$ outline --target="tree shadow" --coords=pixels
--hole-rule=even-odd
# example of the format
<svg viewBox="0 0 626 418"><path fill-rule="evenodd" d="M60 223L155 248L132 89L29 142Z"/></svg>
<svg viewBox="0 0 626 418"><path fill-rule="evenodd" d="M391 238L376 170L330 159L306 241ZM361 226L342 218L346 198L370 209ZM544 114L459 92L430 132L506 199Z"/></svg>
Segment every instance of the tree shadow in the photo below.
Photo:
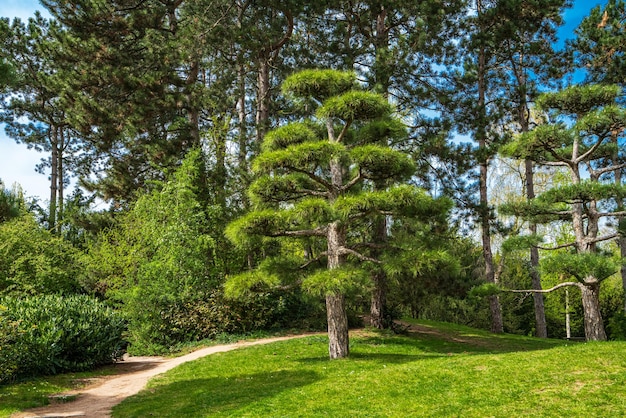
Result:
<svg viewBox="0 0 626 418"><path fill-rule="evenodd" d="M278 370L269 372L222 377L208 378L178 381L144 390L138 395L124 401L113 409L114 416L135 417L142 417L153 416L153 411L159 411L159 416L164 417L208 416L216 414L225 414L241 409L244 405L256 402L262 399L272 397L284 391L310 384L320 379L316 372L305 370ZM162 411L167 411L167 415L162 415Z"/></svg>

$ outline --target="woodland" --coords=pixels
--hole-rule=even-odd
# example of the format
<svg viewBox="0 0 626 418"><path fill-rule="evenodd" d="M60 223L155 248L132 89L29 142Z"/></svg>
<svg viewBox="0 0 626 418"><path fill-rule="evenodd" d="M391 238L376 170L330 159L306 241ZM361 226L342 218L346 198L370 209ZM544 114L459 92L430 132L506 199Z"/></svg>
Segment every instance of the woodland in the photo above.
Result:
<svg viewBox="0 0 626 418"><path fill-rule="evenodd" d="M0 184L0 383L22 376L88 369L115 359L125 352L162 355L190 342L263 330L328 330L330 359L350 356L349 327L365 324L378 329L399 329L394 320L407 317L449 322L504 333L597 341L626 339L626 189L621 178L625 167L626 1L611 0L593 9L564 44L556 38L569 0L393 0L347 1L239 0L40 0L53 18L0 19L0 120L10 138L43 154L37 170L49 177L50 195L46 202L24 196L19 186Z"/></svg>

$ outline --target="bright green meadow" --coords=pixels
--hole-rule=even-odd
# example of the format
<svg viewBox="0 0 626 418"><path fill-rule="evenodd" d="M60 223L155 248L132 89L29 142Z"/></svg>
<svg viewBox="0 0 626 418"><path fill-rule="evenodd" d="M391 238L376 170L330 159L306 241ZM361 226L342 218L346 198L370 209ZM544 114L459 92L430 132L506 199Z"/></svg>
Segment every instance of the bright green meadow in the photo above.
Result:
<svg viewBox="0 0 626 418"><path fill-rule="evenodd" d="M351 336L351 355L349 359L329 361L327 357L327 337L317 335L211 355L182 365L152 380L143 392L124 401L113 410L114 417L369 417L405 417L409 416L454 417L619 417L626 416L626 342L590 343L575 343L510 335L498 335L452 324L418 321L416 332L401 336L371 331L355 331ZM0 416L6 416L21 404L9 392L24 391L31 385L43 385L45 379L0 387ZM29 406L22 401L21 409ZM12 410L3 406L10 403Z"/></svg>
<svg viewBox="0 0 626 418"><path fill-rule="evenodd" d="M571 343L507 335L494 335L481 331L447 324L420 322L421 333L404 336L367 332L351 338L351 355L349 359L331 361L327 359L327 338L315 336L217 354L181 366L151 381L147 389L114 408L114 417L305 417L310 416L343 417L370 417L443 416L476 417L555 416L605 417L626 415L626 343Z"/></svg>

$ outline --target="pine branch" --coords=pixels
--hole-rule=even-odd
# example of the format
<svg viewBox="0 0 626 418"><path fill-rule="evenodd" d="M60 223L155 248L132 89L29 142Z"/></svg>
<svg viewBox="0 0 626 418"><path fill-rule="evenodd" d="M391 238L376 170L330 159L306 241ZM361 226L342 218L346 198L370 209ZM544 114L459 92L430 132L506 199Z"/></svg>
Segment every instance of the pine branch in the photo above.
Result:
<svg viewBox="0 0 626 418"><path fill-rule="evenodd" d="M591 170L593 174L599 177L603 174L604 174L608 172L616 171L621 169L626 168L626 163L616 165L597 170Z"/></svg>
<svg viewBox="0 0 626 418"><path fill-rule="evenodd" d="M349 248L344 247L340 247L338 252L342 255L352 255L356 257L362 261L367 261L372 262L377 264L381 264L383 263L379 260L369 257L366 256L356 251Z"/></svg>
<svg viewBox="0 0 626 418"><path fill-rule="evenodd" d="M570 243L564 244L553 247L545 247L537 245L535 248L543 250L547 250L549 251L554 250L571 247L576 245L575 241Z"/></svg>
<svg viewBox="0 0 626 418"><path fill-rule="evenodd" d="M568 287L575 286L579 288L583 286L581 283L575 282L565 282L557 285L549 289L530 289L522 290L506 289L502 289L503 292L514 293L548 293L563 287Z"/></svg>
<svg viewBox="0 0 626 418"><path fill-rule="evenodd" d="M293 237L301 237L322 236L326 236L327 232L327 227L321 227L319 228L306 230L286 231L282 231L269 234L269 236L274 237L284 236Z"/></svg>
<svg viewBox="0 0 626 418"><path fill-rule="evenodd" d="M332 184L329 183L322 178L308 171L304 170L294 167L290 166L286 166L287 169L292 170L299 173L307 175L309 178L325 187L328 191L332 190Z"/></svg>
<svg viewBox="0 0 626 418"><path fill-rule="evenodd" d="M356 177L349 182L343 186L342 186L340 192L344 192L348 190L362 180L362 171L359 167L359 171Z"/></svg>

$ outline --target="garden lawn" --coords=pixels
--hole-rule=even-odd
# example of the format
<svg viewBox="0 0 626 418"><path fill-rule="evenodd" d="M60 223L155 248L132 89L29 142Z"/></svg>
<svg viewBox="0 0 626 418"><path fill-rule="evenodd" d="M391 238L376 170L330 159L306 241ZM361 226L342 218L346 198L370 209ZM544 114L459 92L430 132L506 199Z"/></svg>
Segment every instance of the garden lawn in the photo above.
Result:
<svg viewBox="0 0 626 418"><path fill-rule="evenodd" d="M115 407L113 417L206 417L210 416L287 417L317 416L350 417L460 416L465 417L560 416L605 417L626 415L626 343L572 343L507 335L494 335L473 329L446 324L419 321L414 326L417 332L404 336L371 332L359 332L351 335L351 354L349 359L328 361L326 337L315 336L216 354L183 365L151 381L146 390Z"/></svg>

